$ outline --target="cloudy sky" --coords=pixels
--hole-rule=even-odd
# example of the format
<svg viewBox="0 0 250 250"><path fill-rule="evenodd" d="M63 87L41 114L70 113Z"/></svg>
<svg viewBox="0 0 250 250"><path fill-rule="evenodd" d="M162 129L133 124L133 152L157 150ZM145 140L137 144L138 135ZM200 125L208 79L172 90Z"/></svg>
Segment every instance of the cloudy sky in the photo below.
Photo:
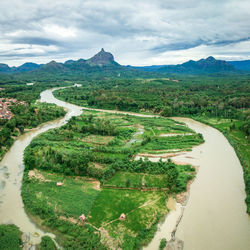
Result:
<svg viewBox="0 0 250 250"><path fill-rule="evenodd" d="M117 0L0 0L0 62L12 65L19 65L28 61L39 63L45 63L52 60L63 62L69 59L89 58L103 47L107 51L112 52L117 62L124 65L178 64L191 59L195 60L212 55L217 59L234 60L250 59L250 0Z"/></svg>

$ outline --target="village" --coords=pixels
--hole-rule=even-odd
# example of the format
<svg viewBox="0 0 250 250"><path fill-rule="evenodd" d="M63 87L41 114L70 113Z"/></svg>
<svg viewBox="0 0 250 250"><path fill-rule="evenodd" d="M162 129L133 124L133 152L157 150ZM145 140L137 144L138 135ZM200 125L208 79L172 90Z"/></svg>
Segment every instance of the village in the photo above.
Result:
<svg viewBox="0 0 250 250"><path fill-rule="evenodd" d="M26 103L24 101L18 102L17 99L13 98L0 98L0 119L7 119L9 120L14 116L12 112L10 111L9 106L13 103L17 103L22 105Z"/></svg>

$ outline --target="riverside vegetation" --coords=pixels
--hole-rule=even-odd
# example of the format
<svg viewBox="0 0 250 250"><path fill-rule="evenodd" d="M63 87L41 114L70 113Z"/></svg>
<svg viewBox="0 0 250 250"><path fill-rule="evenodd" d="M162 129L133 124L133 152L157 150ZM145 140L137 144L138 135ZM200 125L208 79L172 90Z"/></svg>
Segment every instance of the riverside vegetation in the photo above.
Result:
<svg viewBox="0 0 250 250"><path fill-rule="evenodd" d="M22 233L17 226L13 224L8 224L10 225L0 225L0 249L3 250L19 250L23 249ZM52 239L48 236L43 236L39 245L37 245L37 249L42 250L56 250L56 247Z"/></svg>
<svg viewBox="0 0 250 250"><path fill-rule="evenodd" d="M5 119L0 119L0 161L4 155L14 142L16 137L25 132L25 129L30 129L36 127L40 124L57 118L62 116L66 113L62 108L55 105L43 103L36 102L40 95L40 92L45 89L56 85L51 84L47 83L41 84L37 83L36 85L32 86L27 86L26 84L20 83L11 84L12 83L0 84L0 87L3 87L0 93L0 98L14 98L18 100L23 102L23 104L13 103L10 107L11 112L14 114L14 117L9 120Z"/></svg>
<svg viewBox="0 0 250 250"><path fill-rule="evenodd" d="M179 151L190 150L194 146L203 142L202 136L196 133L181 123L165 118L148 118L91 111L85 111L81 116L72 118L68 123L60 128L46 132L34 139L25 151L25 169L22 190L22 196L27 212L35 216L37 222L53 231L57 236L58 242L66 249L103 249L112 247L126 249L136 249L150 242L155 232L158 221L168 212L166 202L169 196L185 191L187 182L195 177L195 169L188 165L177 165L170 161L151 162L147 160L134 160L134 157L140 153L175 153ZM83 213L87 219L83 225L78 218ZM126 216L126 220L118 220L123 212ZM162 134L175 134L171 137L163 137ZM56 182L63 182L62 187L57 187Z"/></svg>
<svg viewBox="0 0 250 250"><path fill-rule="evenodd" d="M207 122L222 131L226 136L234 147L243 166L247 198L246 197L247 211L250 214L250 169L249 156L250 112L249 113L250 102L249 75L238 75L212 77L206 76L179 76L177 82L167 78L161 79L122 79L82 81L83 86L78 89L74 88L61 90L55 92L56 97L78 105L97 108L113 109L137 112L147 112L159 114L163 116L187 116ZM214 119L217 121L215 124Z"/></svg>

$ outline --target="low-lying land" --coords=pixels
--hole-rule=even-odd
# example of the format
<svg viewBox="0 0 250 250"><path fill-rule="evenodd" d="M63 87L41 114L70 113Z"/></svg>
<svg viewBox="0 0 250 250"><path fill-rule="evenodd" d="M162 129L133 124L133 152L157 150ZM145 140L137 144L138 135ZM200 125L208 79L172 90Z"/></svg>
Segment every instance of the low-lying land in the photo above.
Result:
<svg viewBox="0 0 250 250"><path fill-rule="evenodd" d="M134 157L141 152L152 152L150 153L185 151L203 142L202 136L196 133L181 123L165 118L148 118L89 111L85 111L81 116L72 118L67 124L60 128L46 132L33 140L25 152L25 169L22 195L26 209L30 213L39 217L42 224L55 232L61 245L66 249L96 249L113 248L136 249L150 241L155 233L157 223L168 211L166 204L168 197L186 190L187 182L195 177L195 169L188 165L177 165L170 161L153 163L147 160L134 161ZM87 220L81 221L78 217L83 214ZM162 137L162 134L175 134L175 136L168 136Z"/></svg>

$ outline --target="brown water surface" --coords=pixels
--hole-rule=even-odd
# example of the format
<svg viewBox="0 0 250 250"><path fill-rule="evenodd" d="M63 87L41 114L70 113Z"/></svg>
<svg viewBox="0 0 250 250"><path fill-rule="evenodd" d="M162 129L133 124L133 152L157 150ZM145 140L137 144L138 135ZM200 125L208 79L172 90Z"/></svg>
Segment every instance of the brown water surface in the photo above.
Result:
<svg viewBox="0 0 250 250"><path fill-rule="evenodd" d="M177 223L178 225L175 236L184 241L184 250L250 250L250 217L246 214L245 194L242 168L234 150L222 133L211 127L188 118L174 118L175 120L186 123L193 130L203 135L206 142L196 147L190 152L185 152L171 159L178 163L187 163L195 166L199 166L199 170L195 180L191 185L190 194L187 204L184 208L178 202L176 208L166 215L164 222L158 225L158 229L152 242L143 249L152 250L159 248L161 238L171 239L171 234ZM149 158L150 161L157 161L161 158ZM144 158L138 156L134 159ZM165 161L168 159L161 159ZM181 217L179 225L178 222Z"/></svg>
<svg viewBox="0 0 250 250"><path fill-rule="evenodd" d="M181 221L176 232L176 236L180 239L184 241L184 250L250 250L250 218L246 212L245 198L246 198L242 167L238 159L234 150L222 133L211 127L187 118L176 118L176 120L186 123L190 128L203 135L205 142L201 145L194 148L192 152L172 158L178 161L186 162L200 166L197 176L194 182L191 186L190 196Z"/></svg>

